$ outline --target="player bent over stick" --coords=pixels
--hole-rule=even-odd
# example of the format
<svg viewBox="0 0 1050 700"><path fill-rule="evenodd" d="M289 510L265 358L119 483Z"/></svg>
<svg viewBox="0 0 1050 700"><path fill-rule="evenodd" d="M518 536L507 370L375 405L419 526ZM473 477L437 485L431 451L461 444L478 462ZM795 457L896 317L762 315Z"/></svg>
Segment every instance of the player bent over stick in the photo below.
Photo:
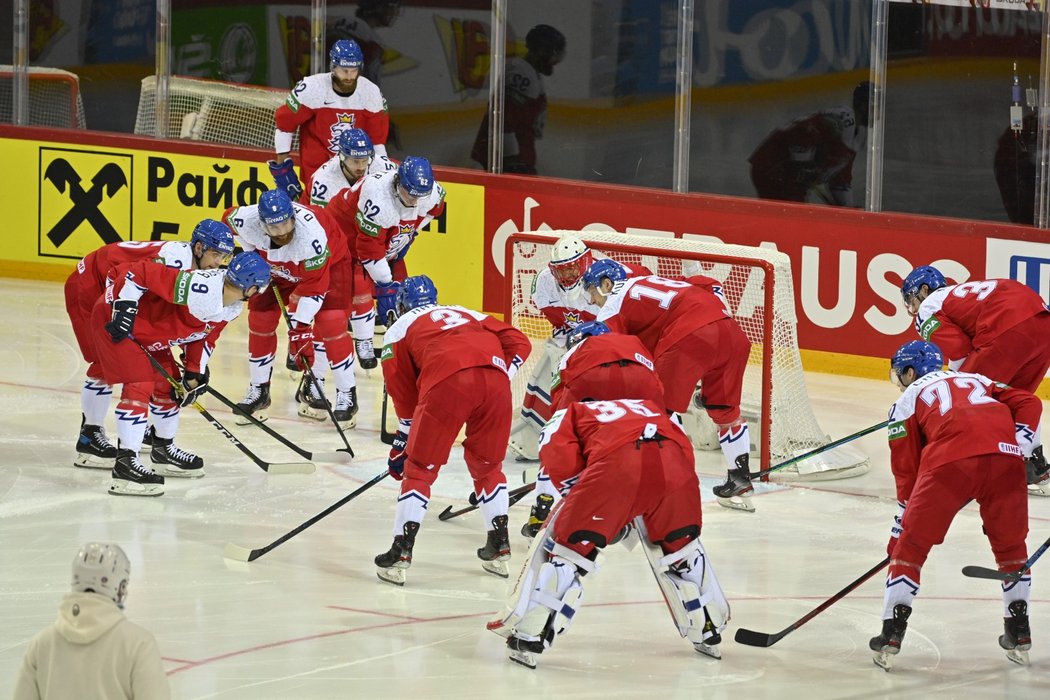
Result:
<svg viewBox="0 0 1050 700"><path fill-rule="evenodd" d="M464 459L474 482L474 489L488 533L485 545L476 551L485 571L507 578L506 562L510 557L508 530L508 497L502 463L506 455L512 410L510 379L528 356L532 344L524 334L509 325L463 307L438 305L436 285L426 276L407 277L396 296L397 320L388 328L381 357L384 378L400 424L388 463L391 475L402 482L397 502L391 549L375 557L379 579L403 586L407 569L411 564L414 543L429 502L430 490L461 428L465 425Z"/></svg>
<svg viewBox="0 0 1050 700"><path fill-rule="evenodd" d="M204 459L172 445L181 408L192 404L206 389L209 381L208 360L224 327L241 313L245 301L270 285L270 266L256 253L243 253L233 257L227 270L181 271L145 261L119 266L115 283L95 304L92 319L95 347L107 385L123 384L117 408L118 446L110 490L112 494L158 496L164 492L164 478L138 461L145 433L147 407L155 404L167 419L157 427L152 460L169 476L197 478L204 475ZM154 369L147 352L174 377L181 379L185 395L178 401L167 379ZM181 375L169 348L184 345L185 370ZM157 460L157 442L167 447L165 460Z"/></svg>
<svg viewBox="0 0 1050 700"><path fill-rule="evenodd" d="M920 583L920 571L932 547L941 543L956 513L972 499L978 502L984 531L989 539L1000 572L1012 572L1027 561L1028 508L1023 460L1032 450L1031 428L1041 420L1042 402L1028 391L1011 388L977 374L941 370L944 361L940 350L929 342L913 341L901 346L891 360L891 378L904 393L890 409L888 432L892 466L900 509L886 550L890 558L884 601L882 632L868 642L876 664L889 671L893 656L899 653ZM1028 613L1032 578L1026 574L1016 581L1002 583L1005 633L998 640L1010 660L1026 664L1031 641Z"/></svg>
<svg viewBox="0 0 1050 700"><path fill-rule="evenodd" d="M109 440L102 426L112 395L112 387L105 383L95 350L91 321L94 305L108 285L113 283L116 268L120 265L148 259L180 270L215 269L226 263L234 250L233 232L216 220L203 219L194 229L189 243L182 241L157 242L129 241L104 245L80 261L65 283L66 309L83 358L89 365L81 394L82 422L73 466L106 469L112 469L116 455L116 448ZM171 441L162 439L155 445L152 439L157 425L164 425L169 415L152 404L151 415L154 424L147 432L147 444L154 445L155 459L162 460L171 448ZM162 428L165 435L174 431Z"/></svg>
<svg viewBox="0 0 1050 700"><path fill-rule="evenodd" d="M487 624L489 629L507 638L511 660L535 669L537 658L570 626L583 591L583 576L596 572L598 551L620 539L629 523L634 524L679 633L688 638L698 652L719 659L718 645L731 613L700 540L702 519L699 487L690 440L667 416L661 401L626 400L574 403L556 412L541 434L540 458L553 480L567 495L552 513L544 529L534 541L502 617Z"/></svg>

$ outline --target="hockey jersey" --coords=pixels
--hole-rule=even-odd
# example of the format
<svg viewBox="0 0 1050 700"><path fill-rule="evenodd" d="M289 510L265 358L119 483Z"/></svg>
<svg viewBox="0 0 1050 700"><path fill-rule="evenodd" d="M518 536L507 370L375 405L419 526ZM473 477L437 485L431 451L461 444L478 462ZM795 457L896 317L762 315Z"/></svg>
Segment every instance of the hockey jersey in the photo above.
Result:
<svg viewBox="0 0 1050 700"><path fill-rule="evenodd" d="M208 359L223 328L241 314L244 304L240 301L224 306L223 297L225 274L224 269L181 271L148 261L140 261L119 266L115 272L115 283L106 290L105 300L110 303L117 299L138 301L138 312L135 319L133 337L148 350L155 351L177 345L185 346L187 371L203 372Z"/></svg>
<svg viewBox="0 0 1050 700"><path fill-rule="evenodd" d="M187 242L177 241L161 242L127 241L105 245L89 254L77 263L78 274L89 275L96 280L99 291L112 283L114 270L121 265L142 260L150 260L177 269L188 270L193 267L193 258L191 245Z"/></svg>
<svg viewBox="0 0 1050 700"><path fill-rule="evenodd" d="M546 472L557 489L563 491L573 485L587 465L608 455L625 445L644 439L653 439L658 435L672 440L683 448L682 452L692 463L693 449L686 435L671 422L661 407L652 401L630 399L626 400L574 403L556 412L541 432L539 456Z"/></svg>
<svg viewBox="0 0 1050 700"><path fill-rule="evenodd" d="M562 356L552 384L551 395L551 405L559 406L562 393L578 378L587 371L604 364L626 361L642 365L650 370L654 370L654 363L650 353L636 336L612 333L588 337L577 344ZM662 397L664 392L663 383L653 371L651 386L639 388L639 393L630 398L640 398L654 395Z"/></svg>
<svg viewBox="0 0 1050 700"><path fill-rule="evenodd" d="M915 321L916 330L922 338L938 346L949 361L958 363L975 348L987 346L1000 334L1038 314L1050 312L1038 293L1017 281L1009 279L995 279L982 281L972 281L937 289L921 302Z"/></svg>
<svg viewBox="0 0 1050 700"><path fill-rule="evenodd" d="M437 383L455 373L471 367L497 367L504 370L527 359L532 347L527 337L520 331L485 314L457 306L427 305L405 312L386 332L381 357L385 382L399 418L411 418L419 399Z"/></svg>
<svg viewBox="0 0 1050 700"><path fill-rule="evenodd" d="M598 321L604 321L613 331L637 336L651 353L658 355L698 328L731 316L725 303L720 283L712 278L698 275L679 281L653 276L633 278L617 282L597 317Z"/></svg>
<svg viewBox="0 0 1050 700"><path fill-rule="evenodd" d="M923 376L908 386L889 411L888 435L891 454L891 467L896 481L898 501L906 503L914 486L919 471L945 467L958 460L978 455L1004 454L1023 459L1022 449L1018 446L1017 435L1037 429L1042 411L1041 401L1031 393L994 382L983 375L939 370Z"/></svg>
<svg viewBox="0 0 1050 700"><path fill-rule="evenodd" d="M298 128L300 140L301 178L305 184L315 171L333 155L339 153L338 138L342 131L352 128L361 128L367 133L377 150L377 155L384 155L389 126L389 119L386 101L377 85L363 76L358 77L356 88L351 95L344 96L335 92L330 71L305 77L291 90L285 103L276 110L274 117L276 128L275 151L282 154L289 151L294 133Z"/></svg>
<svg viewBox="0 0 1050 700"><path fill-rule="evenodd" d="M505 91L505 104L503 146L504 156L516 158L532 172L536 171L536 140L543 138L547 112L547 98L542 77L535 68L521 57L511 57L506 60ZM481 123L472 151L472 159L487 166L488 150L488 115Z"/></svg>
<svg viewBox="0 0 1050 700"><path fill-rule="evenodd" d="M557 281L549 267L544 267L533 278L531 294L531 301L550 323L553 327L552 337L559 346L564 347L567 333L580 323L595 320L600 310L598 306L592 303L581 282L568 289L563 288ZM628 277L643 276L651 274L648 269L640 265L621 263L622 267L627 271ZM596 254L595 260L604 258Z"/></svg>
<svg viewBox="0 0 1050 700"><path fill-rule="evenodd" d="M341 166L342 155L337 154L324 163L319 169L314 172L311 183L310 202L311 206L322 207L327 206L330 200L343 190L350 188L360 183L368 175L386 172L397 169L397 165L384 156L377 156L372 158L364 177L354 182L349 181Z"/></svg>

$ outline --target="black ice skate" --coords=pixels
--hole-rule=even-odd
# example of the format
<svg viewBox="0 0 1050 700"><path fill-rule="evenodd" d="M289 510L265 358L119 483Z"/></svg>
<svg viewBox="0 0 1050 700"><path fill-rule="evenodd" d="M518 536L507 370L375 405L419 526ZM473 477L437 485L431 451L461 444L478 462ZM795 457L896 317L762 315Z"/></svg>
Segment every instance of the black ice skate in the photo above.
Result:
<svg viewBox="0 0 1050 700"><path fill-rule="evenodd" d="M537 666L537 656L545 650L544 644L541 640L531 641L513 635L507 638L507 645L509 652L509 659L514 662L534 670Z"/></svg>
<svg viewBox="0 0 1050 700"><path fill-rule="evenodd" d="M737 457L735 462L738 467L728 470L726 482L713 488L713 493L717 497L718 503L724 507L751 512L755 510L751 500L754 490L750 480L749 463L749 455L744 454Z"/></svg>
<svg viewBox="0 0 1050 700"><path fill-rule="evenodd" d="M899 604L893 608L893 619L884 620L881 634L869 640L869 647L872 651L876 652L873 659L875 664L887 671L892 668L892 657L899 653L907 627L907 621L912 611L910 606Z"/></svg>
<svg viewBox="0 0 1050 700"><path fill-rule="evenodd" d="M999 644L1007 653L1007 659L1024 666L1029 664L1028 651L1031 647L1031 634L1026 601L1015 601L1009 604L1008 609L1011 616L1004 619L1004 634L999 637Z"/></svg>
<svg viewBox="0 0 1050 700"><path fill-rule="evenodd" d="M163 475L181 478L199 478L205 476L203 458L176 447L172 439L161 438L156 435L152 426L147 431L151 447L150 458L153 464L158 467L157 471Z"/></svg>
<svg viewBox="0 0 1050 700"><path fill-rule="evenodd" d="M1026 468L1027 482L1030 494L1042 496L1050 496L1050 466L1045 459L1042 445L1034 450L1032 456L1026 460Z"/></svg>
<svg viewBox="0 0 1050 700"><path fill-rule="evenodd" d="M509 519L507 515L493 517L492 524L493 529L488 531L485 546L477 550L477 555L482 561L482 568L487 571L503 578L509 578L509 572L506 563L511 557L508 528Z"/></svg>
<svg viewBox="0 0 1050 700"><path fill-rule="evenodd" d="M103 469L112 469L117 455L117 448L108 439L102 427L97 425L87 425L82 415L82 423L79 437L75 448L76 452L73 464L77 467Z"/></svg>
<svg viewBox="0 0 1050 700"><path fill-rule="evenodd" d="M357 397L356 386L346 391L336 390L335 408L333 412L335 420L341 428L347 429L356 427L357 422L356 417L359 409Z"/></svg>
<svg viewBox="0 0 1050 700"><path fill-rule="evenodd" d="M113 481L108 492L113 495L158 496L164 493L164 478L143 465L136 454L130 450L118 448L115 463L111 473Z"/></svg>
<svg viewBox="0 0 1050 700"><path fill-rule="evenodd" d="M541 494L536 497L536 503L531 508L529 519L521 528L521 534L529 538L534 538L543 526L547 518L554 503L554 497L548 494Z"/></svg>
<svg viewBox="0 0 1050 700"><path fill-rule="evenodd" d="M299 404L298 415L304 417L319 421L325 421L328 417L328 403L322 396L325 379L316 379L322 389L320 393L314 382L304 377L296 394L296 400Z"/></svg>
<svg viewBox="0 0 1050 700"><path fill-rule="evenodd" d="M409 521L404 524L403 529L404 534L395 536L390 549L385 553L375 556L374 562L378 568L377 575L382 580L400 586L404 586L406 570L411 566L414 541L419 529L420 523Z"/></svg>
<svg viewBox="0 0 1050 700"><path fill-rule="evenodd" d="M375 355L373 340L371 338L360 340L354 339L355 350L360 366L365 370L371 370L377 367L378 361Z"/></svg>
<svg viewBox="0 0 1050 700"><path fill-rule="evenodd" d="M250 384L244 399L237 404L238 408L250 415L260 422L264 422L268 417L265 412L271 405L270 390L270 381L259 385ZM248 425L252 422L246 417L237 414L234 421L239 425Z"/></svg>

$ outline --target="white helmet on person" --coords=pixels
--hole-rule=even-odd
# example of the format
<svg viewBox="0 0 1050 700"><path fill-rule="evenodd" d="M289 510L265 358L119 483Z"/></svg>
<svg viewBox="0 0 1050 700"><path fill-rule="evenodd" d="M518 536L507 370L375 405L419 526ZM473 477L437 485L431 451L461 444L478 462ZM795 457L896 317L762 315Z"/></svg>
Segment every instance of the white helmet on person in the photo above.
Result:
<svg viewBox="0 0 1050 700"><path fill-rule="evenodd" d="M72 592L92 592L111 598L120 608L124 607L130 575L130 561L122 548L115 544L91 542L81 546L72 563Z"/></svg>
<svg viewBox="0 0 1050 700"><path fill-rule="evenodd" d="M576 286L593 260L591 252L587 245L578 237L574 235L568 235L558 239L553 248L548 266L555 279L562 288L567 290Z"/></svg>

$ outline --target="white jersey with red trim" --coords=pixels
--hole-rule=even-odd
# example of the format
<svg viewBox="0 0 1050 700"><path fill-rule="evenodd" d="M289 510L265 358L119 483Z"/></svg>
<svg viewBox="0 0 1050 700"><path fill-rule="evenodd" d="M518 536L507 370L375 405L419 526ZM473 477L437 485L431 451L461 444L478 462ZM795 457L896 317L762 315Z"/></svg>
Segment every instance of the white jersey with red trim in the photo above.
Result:
<svg viewBox="0 0 1050 700"><path fill-rule="evenodd" d="M397 169L397 165L384 156L377 156L372 158L364 177L351 183L341 166L342 155L338 154L327 161L315 171L311 182L310 205L325 207L340 191L357 186L370 175L392 171Z"/></svg>

